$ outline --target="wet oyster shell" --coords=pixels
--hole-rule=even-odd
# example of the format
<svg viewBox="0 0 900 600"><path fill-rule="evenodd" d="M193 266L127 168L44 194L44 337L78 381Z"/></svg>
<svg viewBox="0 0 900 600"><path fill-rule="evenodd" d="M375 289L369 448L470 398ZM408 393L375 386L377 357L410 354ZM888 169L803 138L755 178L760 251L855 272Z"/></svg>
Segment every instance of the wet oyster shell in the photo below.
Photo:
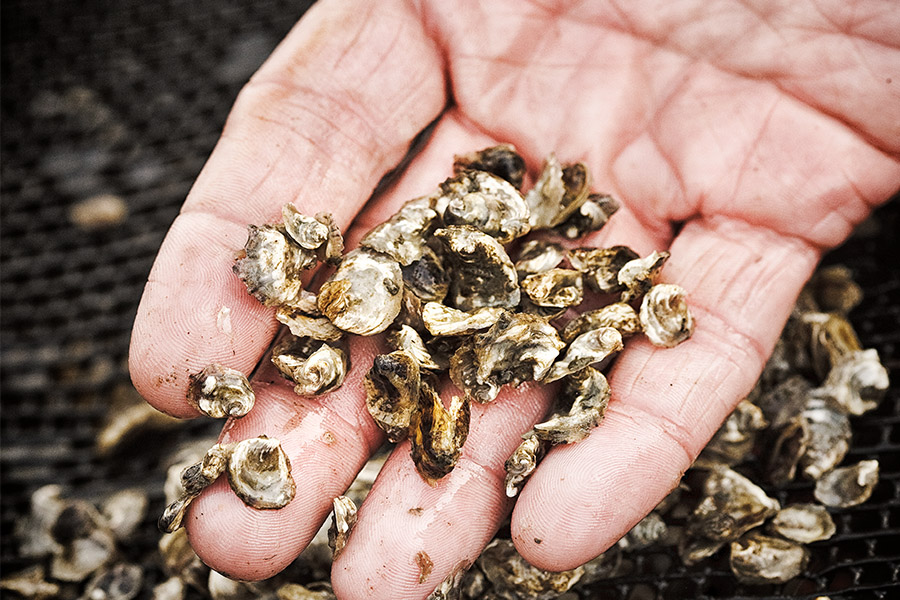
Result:
<svg viewBox="0 0 900 600"><path fill-rule="evenodd" d="M543 272L530 275L522 281L521 286L531 302L539 306L545 307L562 308L580 304L583 298L583 289L581 273L575 270L555 268Z"/></svg>
<svg viewBox="0 0 900 600"><path fill-rule="evenodd" d="M445 409L437 393L432 386L424 383L420 386L417 409L413 412L410 424L411 454L414 463L421 476L428 482L433 482L443 477L452 471L458 460L469 431L470 405L468 397L452 397L449 409Z"/></svg>
<svg viewBox="0 0 900 600"><path fill-rule="evenodd" d="M424 302L442 302L450 289L449 276L444 267L441 259L434 250L425 245L422 249L422 256L406 266L401 267L405 289L409 290Z"/></svg>
<svg viewBox="0 0 900 600"><path fill-rule="evenodd" d="M739 581L750 584L761 584L784 583L801 574L809 561L809 553L804 547L794 542L764 535L757 532L752 532L731 544L730 563L733 572Z"/></svg>
<svg viewBox="0 0 900 600"><path fill-rule="evenodd" d="M495 539L484 550L476 562L493 586L498 598L527 598L531 600L552 600L568 590L580 580L584 573L584 567L580 566L567 571L553 572L540 569L529 564L516 551L512 541L505 539Z"/></svg>
<svg viewBox="0 0 900 600"><path fill-rule="evenodd" d="M860 415L876 408L883 398L889 386L889 380L887 370L882 364L875 349L852 351L837 359L822 387L825 392L836 400L851 414Z"/></svg>
<svg viewBox="0 0 900 600"><path fill-rule="evenodd" d="M580 335L570 343L563 358L554 363L544 378L543 382L552 382L570 374L575 373L594 363L600 362L624 348L621 334L614 327L604 327L590 330Z"/></svg>
<svg viewBox="0 0 900 600"><path fill-rule="evenodd" d="M321 342L312 343L306 338L285 339L273 348L272 361L285 377L297 384L294 389L295 393L302 396L321 395L332 391L341 386L349 369L349 358L344 349Z"/></svg>
<svg viewBox="0 0 900 600"><path fill-rule="evenodd" d="M556 233L568 239L579 239L592 232L600 230L609 220L612 215L620 209L621 205L618 200L607 194L590 194L581 206L564 220L553 228Z"/></svg>
<svg viewBox="0 0 900 600"><path fill-rule="evenodd" d="M849 419L837 404L827 397L810 396L800 416L806 421L807 438L804 451L800 457L798 466L805 477L815 480L838 465L844 458L849 450L851 431Z"/></svg>
<svg viewBox="0 0 900 600"><path fill-rule="evenodd" d="M817 305L817 310L824 312L835 312L845 316L861 302L863 294L860 286L853 281L850 269L841 264L818 268L807 285L807 289L809 290Z"/></svg>
<svg viewBox="0 0 900 600"><path fill-rule="evenodd" d="M322 285L318 297L318 305L321 312L331 320L334 325L346 331L360 335L372 335L386 329L400 313L403 288L402 275L398 263L386 255L360 247L346 255L335 273Z"/></svg>
<svg viewBox="0 0 900 600"><path fill-rule="evenodd" d="M340 340L344 336L344 331L335 326L328 318L311 316L304 314L298 310L287 307L280 307L276 313L276 317L278 321L286 325L294 336L332 342Z"/></svg>
<svg viewBox="0 0 900 600"><path fill-rule="evenodd" d="M333 499L333 510L331 522L328 532L328 544L332 551L332 560L337 559L345 547L353 528L357 521L357 508L353 500L346 496L341 495Z"/></svg>
<svg viewBox="0 0 900 600"><path fill-rule="evenodd" d="M317 248L317 256L319 260L333 266L337 266L341 261L344 249L344 243L342 234L340 229L330 213L324 212L320 212L315 215L315 219L326 226L328 232L324 243Z"/></svg>
<svg viewBox="0 0 900 600"><path fill-rule="evenodd" d="M693 334L693 319L685 298L686 294L685 290L678 285L670 284L658 284L651 287L644 297L641 305L640 314L641 326L648 339L656 346L671 348L686 340Z"/></svg>
<svg viewBox="0 0 900 600"><path fill-rule="evenodd" d="M563 167L552 153L546 160L540 176L534 187L527 194L525 200L531 214L529 221L533 229L544 229L553 227L563 222L579 209L589 196L590 176L587 167L580 162Z"/></svg>
<svg viewBox="0 0 900 600"><path fill-rule="evenodd" d="M573 268L583 273L585 285L593 291L600 293L618 293L624 290L625 286L619 282L618 275L620 270L628 263L639 258L638 254L627 246L618 245L606 248L577 248L568 251L568 259Z"/></svg>
<svg viewBox="0 0 900 600"><path fill-rule="evenodd" d="M548 444L530 431L523 436L523 440L506 461L505 466L506 475L504 485L507 497L515 497L521 490L527 480L545 454Z"/></svg>
<svg viewBox="0 0 900 600"><path fill-rule="evenodd" d="M492 237L470 226L451 226L436 231L435 236L443 242L447 259L456 273L451 281L448 304L461 310L470 311L484 307L500 307L511 308L519 304L520 294L517 274L514 266L501 244Z"/></svg>
<svg viewBox="0 0 900 600"><path fill-rule="evenodd" d="M582 313L567 323L560 334L563 341L569 343L582 334L588 331L605 327L612 327L619 331L623 339L638 333L642 330L638 314L629 304L617 302L598 309Z"/></svg>
<svg viewBox="0 0 900 600"><path fill-rule="evenodd" d="M247 414L253 407L255 400L255 395L247 378L240 371L218 364L211 364L198 373L190 376L188 385L187 400L202 413L214 418L234 417L238 418Z"/></svg>
<svg viewBox="0 0 900 600"><path fill-rule="evenodd" d="M290 461L282 448L279 440L263 435L236 443L229 458L227 470L228 479L232 489L247 505L259 509L272 509L284 507L294 498L296 486L290 471Z"/></svg>
<svg viewBox="0 0 900 600"><path fill-rule="evenodd" d="M244 283L250 293L266 306L273 306L289 304L299 295L303 285L301 277L303 271L315 265L316 257L314 253L301 247L290 240L282 226L265 225L261 226L249 225L248 230L248 239L244 248L238 255L233 270Z"/></svg>
<svg viewBox="0 0 900 600"><path fill-rule="evenodd" d="M521 248L515 266L519 278L523 279L529 275L544 272L557 267L566 256L566 252L562 245L544 240L531 240L524 243Z"/></svg>
<svg viewBox="0 0 900 600"><path fill-rule="evenodd" d="M810 436L808 423L802 415L797 415L789 422L780 428L770 451L767 472L767 477L773 484L782 485L793 480L795 476L797 467L802 456L806 453Z"/></svg>
<svg viewBox="0 0 900 600"><path fill-rule="evenodd" d="M485 307L469 312L456 309L434 302L428 302L423 305L422 319L429 333L435 336L453 336L470 334L480 330L490 328L498 319L505 309L498 307Z"/></svg>
<svg viewBox="0 0 900 600"><path fill-rule="evenodd" d="M410 429L411 418L418 405L418 399L421 381L419 363L413 355L404 350L397 350L388 354L376 356L370 369L364 379L364 386L366 390L366 407L376 423L387 435L389 441L398 442L406 437Z"/></svg>
<svg viewBox="0 0 900 600"><path fill-rule="evenodd" d="M659 513L652 511L649 514L636 524L618 541L617 545L623 550L631 552L641 550L652 545L665 536L668 530L667 525Z"/></svg>
<svg viewBox="0 0 900 600"><path fill-rule="evenodd" d="M623 265L619 271L617 277L618 283L625 288L621 295L621 302L628 302L648 292L655 283L659 273L670 254L666 251L661 252L655 251L646 257L632 260Z"/></svg>
<svg viewBox="0 0 900 600"><path fill-rule="evenodd" d="M563 402L570 402L570 407L566 414L558 414L546 421L536 424L532 430L535 436L554 445L564 443L572 443L580 441L588 436L593 428L600 424L604 416L610 397L610 389L605 376L598 370L588 366L567 377L561 395Z"/></svg>
<svg viewBox="0 0 900 600"><path fill-rule="evenodd" d="M529 209L522 195L512 184L490 173L479 171L465 171L445 181L440 187L442 194L447 202L443 215L444 224L448 226L470 226L496 239L501 244L506 244L530 231L529 218Z"/></svg>
<svg viewBox="0 0 900 600"><path fill-rule="evenodd" d="M779 510L768 526L771 531L787 539L806 544L817 541L829 539L836 531L836 527L832 518L827 509L823 505L808 503L799 503L786 506Z"/></svg>
<svg viewBox="0 0 900 600"><path fill-rule="evenodd" d="M807 330L807 338L809 358L812 367L816 375L820 380L828 376L833 367L842 361L846 356L854 354L862 350L861 345L852 324L843 316L833 313L807 312L801 314L800 319Z"/></svg>
<svg viewBox="0 0 900 600"><path fill-rule="evenodd" d="M328 226L309 216L303 214L292 204L287 203L282 207L282 219L286 233L293 241L301 247L308 250L315 250L327 241L329 232Z"/></svg>
<svg viewBox="0 0 900 600"><path fill-rule="evenodd" d="M879 480L879 464L877 460L864 460L854 465L835 469L825 474L817 481L814 493L815 498L826 506L842 508L857 505L868 500Z"/></svg>
<svg viewBox="0 0 900 600"><path fill-rule="evenodd" d="M765 429L768 425L761 409L746 399L741 401L701 452L694 465L701 467L717 464L732 465L741 463L750 455L757 437L757 433Z"/></svg>
<svg viewBox="0 0 900 600"><path fill-rule="evenodd" d="M387 334L387 342L393 350L403 350L409 353L418 363L421 368L436 370L442 369L441 365L436 362L427 348L420 334L413 328L407 325L400 325L398 328L389 330Z"/></svg>
<svg viewBox="0 0 900 600"><path fill-rule="evenodd" d="M364 236L360 242L360 246L388 255L405 267L422 257L427 246L425 241L440 222L440 216L435 207L436 197L422 197L407 202L390 220L375 227Z"/></svg>
<svg viewBox="0 0 900 600"><path fill-rule="evenodd" d="M503 179L511 184L517 189L521 189L526 170L525 161L516 151L514 146L507 144L500 144L478 151L454 156L453 171L455 175L471 170L485 171Z"/></svg>

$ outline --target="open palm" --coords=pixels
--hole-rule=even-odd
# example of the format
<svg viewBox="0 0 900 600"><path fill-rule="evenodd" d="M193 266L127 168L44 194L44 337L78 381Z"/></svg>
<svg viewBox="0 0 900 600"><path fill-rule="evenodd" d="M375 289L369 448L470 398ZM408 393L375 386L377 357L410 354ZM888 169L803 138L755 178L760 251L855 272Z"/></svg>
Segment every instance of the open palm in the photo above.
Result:
<svg viewBox="0 0 900 600"><path fill-rule="evenodd" d="M196 415L184 399L188 376L215 361L249 372L259 363L278 326L272 311L252 299L230 269L235 250L244 245L247 224L274 221L287 201L307 212L330 211L347 232L350 244L407 200L428 192L449 174L453 155L503 141L515 144L534 174L550 151L566 162L584 161L594 174L594 190L612 192L624 207L588 244L628 244L643 254L655 249L672 250L662 278L686 287L697 327L691 341L663 352L638 339L630 343L610 374L613 398L603 424L581 443L554 448L528 482L512 512L512 533L518 549L532 564L557 570L575 567L602 552L667 494L736 402L752 387L801 287L825 249L839 244L862 219L900 186L900 20L893 2L651 2L609 3L502 0L481 3L323 0L310 11L241 93L220 141L163 244L137 313L130 358L134 383L151 404L179 417ZM513 506L503 493L503 462L550 404L552 388L522 386L489 405L474 405L470 434L457 468L433 487L418 478L405 443L392 455L364 505L349 544L333 569L333 583L339 597L423 598L456 566L474 560ZM232 577L257 580L281 570L307 545L339 496L383 438L365 410L362 377L381 347L379 339L355 338L351 344L353 367L342 388L321 398L299 398L270 366L263 365L256 377L257 407L224 435L231 440L266 434L280 439L292 461L298 496L281 511L258 511L244 506L220 480L194 502L186 522L194 548L210 566ZM432 137L391 188L365 204L380 177L401 160L412 137L437 117ZM421 551L434 563L430 573L421 570Z"/></svg>

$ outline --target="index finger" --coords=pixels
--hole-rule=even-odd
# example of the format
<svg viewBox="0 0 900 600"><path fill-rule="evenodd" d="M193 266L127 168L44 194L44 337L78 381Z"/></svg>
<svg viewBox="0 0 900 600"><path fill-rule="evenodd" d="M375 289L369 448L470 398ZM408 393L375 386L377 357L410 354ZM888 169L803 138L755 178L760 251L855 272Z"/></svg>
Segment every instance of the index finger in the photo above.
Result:
<svg viewBox="0 0 900 600"><path fill-rule="evenodd" d="M274 221L284 203L293 202L305 213L330 212L344 230L386 172L401 160L414 136L439 114L446 101L440 52L422 29L420 18L408 4L397 1L362 4L346 0L327 0L314 5L240 93L220 139L166 237L152 269L134 323L129 360L135 388L156 408L178 417L196 416L197 412L184 400L189 375L216 361L246 373L254 368L277 328L272 309L257 303L231 271L234 255L246 243L247 225Z"/></svg>

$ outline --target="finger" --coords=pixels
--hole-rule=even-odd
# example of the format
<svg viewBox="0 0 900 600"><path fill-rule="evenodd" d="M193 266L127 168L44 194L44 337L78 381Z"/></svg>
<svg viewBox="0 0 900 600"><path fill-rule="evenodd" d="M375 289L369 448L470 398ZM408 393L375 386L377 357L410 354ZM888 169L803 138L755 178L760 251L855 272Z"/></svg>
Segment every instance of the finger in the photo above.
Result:
<svg viewBox="0 0 900 600"><path fill-rule="evenodd" d="M736 402L750 391L778 337L802 285L809 278L820 252L803 242L740 222L722 218L689 222L675 240L662 278L686 288L696 327L691 339L672 349L657 349L640 337L630 341L610 375L612 398L605 420L585 441L551 450L523 490L512 517L512 535L520 554L533 565L553 570L568 569L588 561L606 549L658 503L672 489Z"/></svg>
<svg viewBox="0 0 900 600"><path fill-rule="evenodd" d="M130 352L130 369L137 389L157 408L180 417L197 415L184 399L188 375L215 361L249 373L277 328L271 310L251 299L231 270L234 254L246 241L246 224L276 221L283 203L293 202L308 214L328 210L344 229L372 192L380 177L402 158L413 136L438 114L446 101L440 54L422 30L417 15L403 2L358 3L347 0L329 0L315 4L240 94L219 141L164 242L152 270L137 313Z"/></svg>

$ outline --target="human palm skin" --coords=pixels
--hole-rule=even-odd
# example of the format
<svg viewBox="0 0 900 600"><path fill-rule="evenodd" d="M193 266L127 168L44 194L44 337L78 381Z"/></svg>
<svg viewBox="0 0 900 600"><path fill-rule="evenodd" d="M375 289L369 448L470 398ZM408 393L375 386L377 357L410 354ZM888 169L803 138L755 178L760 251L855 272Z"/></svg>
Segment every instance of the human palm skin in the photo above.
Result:
<svg viewBox="0 0 900 600"><path fill-rule="evenodd" d="M453 569L474 560L508 514L516 547L531 564L554 570L571 568L599 554L653 507L671 489L730 410L752 387L805 280L824 251L840 243L867 214L900 187L900 17L893 0L881 2L532 2L361 2L322 0L306 15L241 93L216 148L161 248L137 314L130 357L134 383L148 401L168 414L196 416L184 398L188 376L215 361L249 372L262 360L255 382L257 407L222 435L230 440L265 434L281 439L292 461L298 496L281 511L248 509L220 480L195 501L185 521L193 546L207 564L232 577L257 580L274 574L298 556L383 436L366 413L362 377L383 344L377 337L351 340L352 369L341 389L320 398L298 398L264 358L278 325L271 310L254 301L231 271L234 253L246 240L246 224L274 221L287 201L309 214L329 210L346 231L350 246L407 200L429 192L450 173L452 156L503 141L515 144L534 176L550 151L565 162L584 161L593 173L595 190L613 193L624 205L607 227L584 242L593 245L627 244L642 254L658 248L672 251L661 279L686 287L697 327L691 340L674 349L658 350L644 340L632 340L609 374L613 395L605 420L585 441L551 450L514 504L503 495L503 464L526 430L543 416L555 388L524 385L488 405L473 405L470 436L456 470L432 487L417 475L403 442L388 460L334 569L333 585L340 598L423 598ZM389 190L366 202L381 176L400 161L416 133L437 118L432 137ZM435 566L423 578L415 556L424 551Z"/></svg>

